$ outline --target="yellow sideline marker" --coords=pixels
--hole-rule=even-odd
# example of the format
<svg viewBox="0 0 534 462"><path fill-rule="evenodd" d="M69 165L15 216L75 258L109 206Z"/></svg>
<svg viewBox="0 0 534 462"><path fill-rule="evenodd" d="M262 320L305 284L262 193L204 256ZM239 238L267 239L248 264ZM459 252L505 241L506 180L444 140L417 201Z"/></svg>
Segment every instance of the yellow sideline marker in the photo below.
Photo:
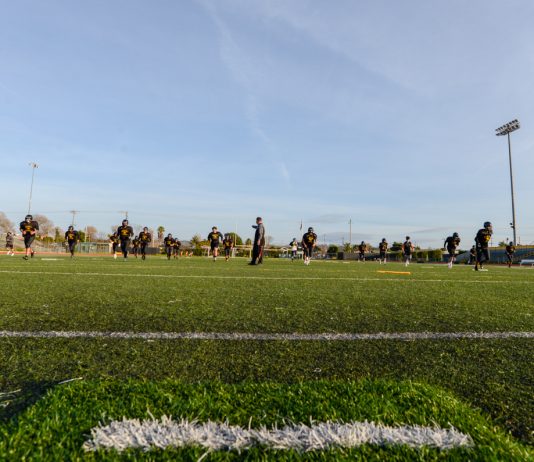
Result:
<svg viewBox="0 0 534 462"><path fill-rule="evenodd" d="M379 270L378 273L389 274L394 274L407 275L411 275L411 272L392 271L383 271Z"/></svg>

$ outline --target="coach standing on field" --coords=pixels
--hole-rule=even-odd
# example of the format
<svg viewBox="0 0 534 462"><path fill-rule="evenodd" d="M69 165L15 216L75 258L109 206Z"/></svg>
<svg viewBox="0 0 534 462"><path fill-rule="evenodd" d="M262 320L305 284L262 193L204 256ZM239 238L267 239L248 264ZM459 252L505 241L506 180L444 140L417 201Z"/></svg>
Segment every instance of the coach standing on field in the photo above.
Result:
<svg viewBox="0 0 534 462"><path fill-rule="evenodd" d="M263 251L265 243L265 230L261 216L256 218L256 225L252 225L256 230L253 244L252 259L249 264L252 265L261 264L263 260Z"/></svg>

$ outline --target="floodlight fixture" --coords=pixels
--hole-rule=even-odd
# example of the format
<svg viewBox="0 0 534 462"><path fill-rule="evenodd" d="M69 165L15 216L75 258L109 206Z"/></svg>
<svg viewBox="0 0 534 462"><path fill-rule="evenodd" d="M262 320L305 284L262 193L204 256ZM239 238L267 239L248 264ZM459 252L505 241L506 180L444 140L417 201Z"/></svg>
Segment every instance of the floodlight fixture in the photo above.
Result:
<svg viewBox="0 0 534 462"><path fill-rule="evenodd" d="M519 129L520 125L519 121L516 119L496 129L496 136L503 136L508 134Z"/></svg>

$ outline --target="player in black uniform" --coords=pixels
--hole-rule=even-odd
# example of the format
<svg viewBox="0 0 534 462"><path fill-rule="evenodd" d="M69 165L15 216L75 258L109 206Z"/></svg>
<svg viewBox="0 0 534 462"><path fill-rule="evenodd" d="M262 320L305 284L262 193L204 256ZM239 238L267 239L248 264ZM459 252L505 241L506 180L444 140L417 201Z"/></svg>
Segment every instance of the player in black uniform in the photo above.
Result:
<svg viewBox="0 0 534 462"><path fill-rule="evenodd" d="M513 242L511 241L506 247L505 252L506 250L507 260L507 264L510 269L512 266L514 253L515 253L516 248Z"/></svg>
<svg viewBox="0 0 534 462"><path fill-rule="evenodd" d="M409 265L413 255L414 247L410 240L410 236L406 236L406 240L402 245L402 249L404 258L405 266Z"/></svg>
<svg viewBox="0 0 534 462"><path fill-rule="evenodd" d="M449 255L448 262L448 268L451 269L453 265L456 260L456 255L457 249L461 241L457 232L454 232L452 236L447 237L444 243L444 248L446 248Z"/></svg>
<svg viewBox="0 0 534 462"><path fill-rule="evenodd" d="M304 264L309 265L317 240L317 235L314 233L314 229L312 227L308 227L308 232L303 235L301 244L303 248L304 254Z"/></svg>
<svg viewBox="0 0 534 462"><path fill-rule="evenodd" d="M469 252L469 259L466 264L470 265L475 263L476 261L476 249L474 245L473 245Z"/></svg>
<svg viewBox="0 0 534 462"><path fill-rule="evenodd" d="M34 252L32 248L32 244L36 236L36 232L40 229L37 221L33 220L33 216L28 214L26 216L24 221L20 223L19 227L22 233L24 239L25 247L25 254L24 259L28 261L28 256L34 257Z"/></svg>
<svg viewBox="0 0 534 462"><path fill-rule="evenodd" d="M129 224L127 219L122 221L122 225L118 227L117 232L120 241L120 245L121 249L124 259L127 259L128 254L128 250L130 242L130 239L134 234L133 228Z"/></svg>
<svg viewBox="0 0 534 462"><path fill-rule="evenodd" d="M117 251L118 247L119 239L116 233L111 234L109 238L110 245L111 243L113 258L116 259L117 257Z"/></svg>
<svg viewBox="0 0 534 462"><path fill-rule="evenodd" d="M6 245L7 255L14 256L14 250L13 252L14 246L14 238L12 232L7 232L6 237Z"/></svg>
<svg viewBox="0 0 534 462"><path fill-rule="evenodd" d="M144 227L142 232L140 233L139 234L138 239L140 242L140 247L142 260L146 260L146 249L149 244L152 240L152 237L147 227Z"/></svg>
<svg viewBox="0 0 534 462"><path fill-rule="evenodd" d="M493 231L491 222L488 221L484 223L484 228L480 229L477 233L475 240L476 250L477 254L475 266L474 270L479 271L487 271L487 269L483 268L483 263L490 260L489 249L489 245Z"/></svg>
<svg viewBox="0 0 534 462"><path fill-rule="evenodd" d="M387 256L388 244L385 238L383 238L381 242L380 242L378 246L379 250L379 263L382 264L386 264L387 262Z"/></svg>
<svg viewBox="0 0 534 462"><path fill-rule="evenodd" d="M234 246L233 240L230 234L227 234L224 239L223 242L223 246L225 253L225 261L228 261L231 255L231 252Z"/></svg>
<svg viewBox="0 0 534 462"><path fill-rule="evenodd" d="M136 259L138 256L140 245L140 241L138 237L134 237L134 238L132 241L132 252Z"/></svg>
<svg viewBox="0 0 534 462"><path fill-rule="evenodd" d="M361 261L365 262L365 253L367 249L367 246L363 240L359 246L358 245L359 257L359 261Z"/></svg>
<svg viewBox="0 0 534 462"><path fill-rule="evenodd" d="M65 234L65 241L72 258L74 257L74 254L76 245L79 241L79 232L74 230L74 229L73 225L69 226L67 231Z"/></svg>
<svg viewBox="0 0 534 462"><path fill-rule="evenodd" d="M218 231L217 227L213 226L211 234L210 232L207 239L209 241L210 245L211 252L213 257L213 261L216 261L218 254L218 250L222 236L223 236L221 232Z"/></svg>
<svg viewBox="0 0 534 462"><path fill-rule="evenodd" d="M180 254L180 249L182 244L181 241L180 242L178 238L175 238L173 244L173 258L177 260Z"/></svg>
<svg viewBox="0 0 534 462"><path fill-rule="evenodd" d="M174 240L171 233L170 233L165 237L164 242L165 252L167 256L167 259L169 260L171 259L172 251L174 244Z"/></svg>

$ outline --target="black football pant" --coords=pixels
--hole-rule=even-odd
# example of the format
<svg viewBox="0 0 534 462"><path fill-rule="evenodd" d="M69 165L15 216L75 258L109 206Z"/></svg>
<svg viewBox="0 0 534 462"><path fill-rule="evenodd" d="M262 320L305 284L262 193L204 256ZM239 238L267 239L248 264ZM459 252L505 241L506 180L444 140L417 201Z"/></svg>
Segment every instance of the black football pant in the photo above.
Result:
<svg viewBox="0 0 534 462"><path fill-rule="evenodd" d="M122 253L124 258L127 258L129 245L130 242L129 239L123 239L120 241L120 245Z"/></svg>

